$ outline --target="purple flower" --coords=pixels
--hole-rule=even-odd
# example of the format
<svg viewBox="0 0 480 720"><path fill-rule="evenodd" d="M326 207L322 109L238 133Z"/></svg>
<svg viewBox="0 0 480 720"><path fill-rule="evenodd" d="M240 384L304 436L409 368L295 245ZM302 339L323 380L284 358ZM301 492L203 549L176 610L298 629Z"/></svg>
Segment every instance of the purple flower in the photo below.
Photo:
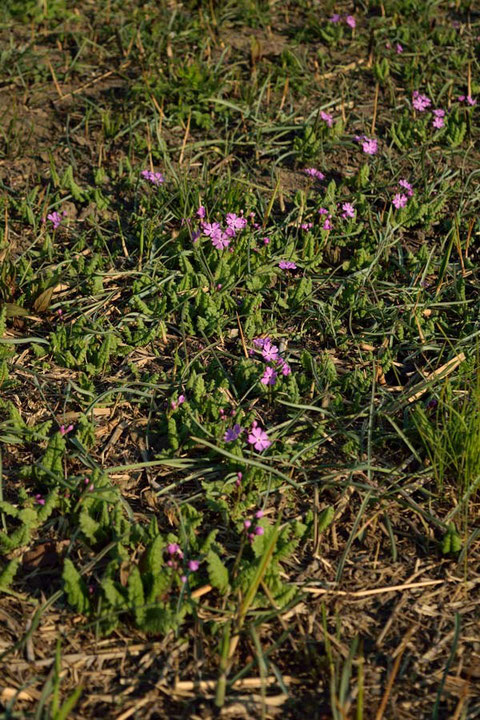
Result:
<svg viewBox="0 0 480 720"><path fill-rule="evenodd" d="M264 516L264 514L263 510L259 509L255 514L255 518L260 519Z"/></svg>
<svg viewBox="0 0 480 720"><path fill-rule="evenodd" d="M477 104L477 100L475 99L470 95L464 96L466 95L460 95L462 96L458 96L458 101L463 102L467 102L470 106L474 106Z"/></svg>
<svg viewBox="0 0 480 720"><path fill-rule="evenodd" d="M184 403L186 399L184 395L183 394L179 395L179 396L177 401L173 400L171 402L171 406L173 410L176 410L180 405Z"/></svg>
<svg viewBox="0 0 480 720"><path fill-rule="evenodd" d="M406 190L406 194L411 197L413 194L413 188L411 184L406 180L402 178L399 182L399 186L405 189Z"/></svg>
<svg viewBox="0 0 480 720"><path fill-rule="evenodd" d="M43 506L44 504L45 506L45 500L42 496L41 494L36 494L35 497L36 503Z"/></svg>
<svg viewBox="0 0 480 720"><path fill-rule="evenodd" d="M243 431L243 428L237 423L231 428L227 429L224 435L224 442L232 442L236 440L240 435Z"/></svg>
<svg viewBox="0 0 480 720"><path fill-rule="evenodd" d="M354 218L355 216L355 211L354 206L350 203L346 202L342 204L342 209L344 212L342 213L342 217L345 218Z"/></svg>
<svg viewBox="0 0 480 720"><path fill-rule="evenodd" d="M188 567L191 572L196 572L199 568L200 562L197 560L190 560L188 564Z"/></svg>
<svg viewBox="0 0 480 720"><path fill-rule="evenodd" d="M204 219L206 215L206 211L204 206L200 206L197 211L196 214L199 218L203 220Z"/></svg>
<svg viewBox="0 0 480 720"><path fill-rule="evenodd" d="M355 16L348 15L350 16L346 16L345 21L348 26L353 29L356 27L356 21L354 17Z"/></svg>
<svg viewBox="0 0 480 720"><path fill-rule="evenodd" d="M329 19L329 22L334 23L336 23L340 22L341 18L341 17L338 13L334 13Z"/></svg>
<svg viewBox="0 0 480 720"><path fill-rule="evenodd" d="M226 249L230 243L230 237L226 233L220 232L222 233L216 234L211 236L213 246L217 249L220 250Z"/></svg>
<svg viewBox="0 0 480 720"><path fill-rule="evenodd" d="M417 91L414 91L412 97L412 104L415 109L420 112L424 112L431 104L431 100L425 95L421 94Z"/></svg>
<svg viewBox="0 0 480 720"><path fill-rule="evenodd" d="M47 215L47 219L51 221L53 225L53 229L56 230L59 226L63 220L63 217L67 216L65 210L62 215L56 211L53 212Z"/></svg>
<svg viewBox="0 0 480 720"><path fill-rule="evenodd" d="M66 435L74 429L74 425L72 424L70 424L67 428L65 425L61 425L59 429L60 432L62 436Z"/></svg>
<svg viewBox="0 0 480 720"><path fill-rule="evenodd" d="M228 213L226 216L226 225L234 231L241 230L247 225L247 221L245 218L237 216L235 213Z"/></svg>
<svg viewBox="0 0 480 720"><path fill-rule="evenodd" d="M403 52L403 48L401 44L400 43L396 43L395 50L397 54L402 54Z"/></svg>
<svg viewBox="0 0 480 720"><path fill-rule="evenodd" d="M167 550L168 554L172 556L176 554L183 555L182 551L177 543L169 543L171 544L167 545Z"/></svg>
<svg viewBox="0 0 480 720"><path fill-rule="evenodd" d="M393 198L392 203L395 207L397 209L404 208L408 201L408 199L407 195L399 193L397 193Z"/></svg>
<svg viewBox="0 0 480 720"><path fill-rule="evenodd" d="M329 215L325 220L322 227L323 227L324 230L331 230L333 229L333 225L331 221L331 215Z"/></svg>
<svg viewBox="0 0 480 720"><path fill-rule="evenodd" d="M275 385L277 377L277 373L272 367L268 366L264 369L264 373L260 380L261 383L265 385Z"/></svg>
<svg viewBox="0 0 480 720"><path fill-rule="evenodd" d="M264 534L264 528L260 526L257 526L255 529L255 535L260 536Z"/></svg>
<svg viewBox="0 0 480 720"><path fill-rule="evenodd" d="M433 110L434 118L432 124L434 128L439 129L445 126L445 110L441 109L435 109L437 110Z"/></svg>
<svg viewBox="0 0 480 720"><path fill-rule="evenodd" d="M258 337L260 338L254 338L253 343L256 347L262 349L265 345L266 344L270 344L271 340L269 337L263 338Z"/></svg>
<svg viewBox="0 0 480 720"><path fill-rule="evenodd" d="M267 433L260 428L254 420L252 428L248 436L248 442L253 445L255 449L259 452L261 452L266 449L272 444L268 437Z"/></svg>
<svg viewBox="0 0 480 720"><path fill-rule="evenodd" d="M311 222L307 222L309 223L301 223L300 227L301 229L306 231L310 230L313 226L313 223Z"/></svg>
<svg viewBox="0 0 480 720"><path fill-rule="evenodd" d="M318 180L324 180L325 176L322 172L317 169L313 168L305 168L304 171L305 174Z"/></svg>
<svg viewBox="0 0 480 720"><path fill-rule="evenodd" d="M269 341L264 343L262 350L262 356L265 362L273 362L279 359L279 355L278 346L272 345Z"/></svg>
<svg viewBox="0 0 480 720"><path fill-rule="evenodd" d="M333 116L330 114L326 112L322 111L320 111L320 116L322 120L326 123L328 127L332 127L333 121Z"/></svg>
<svg viewBox="0 0 480 720"><path fill-rule="evenodd" d="M245 529L249 529L250 528L252 523L250 519L249 521L248 519L244 521L244 525Z"/></svg>
<svg viewBox="0 0 480 720"><path fill-rule="evenodd" d="M287 362L282 358L279 358L279 367L281 371L282 375L287 376L291 374L291 369Z"/></svg>
<svg viewBox="0 0 480 720"><path fill-rule="evenodd" d="M143 170L141 173L142 177L153 184L158 186L164 183L165 179L161 172L155 172L147 170Z"/></svg>
<svg viewBox="0 0 480 720"><path fill-rule="evenodd" d="M217 222L212 223L208 223L202 222L201 224L202 230L204 235L212 237L217 235L222 232L220 224Z"/></svg>
<svg viewBox="0 0 480 720"><path fill-rule="evenodd" d="M278 265L280 269L289 270L293 270L297 268L296 262L283 260L278 263Z"/></svg>
<svg viewBox="0 0 480 720"><path fill-rule="evenodd" d="M362 148L363 152L367 154L372 155L376 154L378 147L378 141L375 139L371 139L363 135L362 142Z"/></svg>

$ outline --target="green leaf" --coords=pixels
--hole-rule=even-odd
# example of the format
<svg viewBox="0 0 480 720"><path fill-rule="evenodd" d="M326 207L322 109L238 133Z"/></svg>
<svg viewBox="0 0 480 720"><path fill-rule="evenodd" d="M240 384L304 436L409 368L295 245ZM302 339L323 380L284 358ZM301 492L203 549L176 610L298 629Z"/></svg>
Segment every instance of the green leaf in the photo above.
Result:
<svg viewBox="0 0 480 720"><path fill-rule="evenodd" d="M19 560L13 558L7 565L0 574L0 590L8 588L12 581L16 573L19 566Z"/></svg>
<svg viewBox="0 0 480 720"><path fill-rule="evenodd" d="M229 586L229 578L228 571L218 555L212 550L210 550L207 556L207 565L210 584L214 587L218 589L221 593L225 593Z"/></svg>
<svg viewBox="0 0 480 720"><path fill-rule="evenodd" d="M86 585L80 574L76 569L70 559L66 558L64 562L64 567L62 575L65 590L69 602L79 613L88 614L91 605Z"/></svg>

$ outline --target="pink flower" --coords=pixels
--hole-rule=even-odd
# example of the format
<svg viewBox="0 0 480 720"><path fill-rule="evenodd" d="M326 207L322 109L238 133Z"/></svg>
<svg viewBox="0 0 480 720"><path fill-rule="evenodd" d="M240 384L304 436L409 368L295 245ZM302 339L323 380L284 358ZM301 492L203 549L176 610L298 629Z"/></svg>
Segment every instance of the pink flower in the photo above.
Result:
<svg viewBox="0 0 480 720"><path fill-rule="evenodd" d="M243 229L247 224L247 220L245 218L237 216L235 213L228 213L226 217L226 222L227 226L235 231Z"/></svg>
<svg viewBox="0 0 480 720"><path fill-rule="evenodd" d="M441 129L445 125L445 121L444 117L440 116L435 116L432 122L432 126L437 129Z"/></svg>
<svg viewBox="0 0 480 720"><path fill-rule="evenodd" d="M405 189L406 190L406 194L411 197L413 194L413 188L411 184L406 180L402 178L399 182L399 186Z"/></svg>
<svg viewBox="0 0 480 720"><path fill-rule="evenodd" d="M310 230L313 226L313 223L311 222L307 223L302 223L300 226L301 229L306 231Z"/></svg>
<svg viewBox="0 0 480 720"><path fill-rule="evenodd" d="M204 235L212 237L217 235L222 232L220 224L218 222L210 223L206 223L202 222L201 224L202 230Z"/></svg>
<svg viewBox="0 0 480 720"><path fill-rule="evenodd" d="M272 444L268 437L267 433L260 428L255 421L252 425L252 428L248 436L248 442L253 445L255 449L259 452L261 452L266 449Z"/></svg>
<svg viewBox="0 0 480 720"><path fill-rule="evenodd" d="M268 366L264 369L264 373L260 380L261 383L265 385L275 385L277 377L277 373L272 367Z"/></svg>
<svg viewBox="0 0 480 720"><path fill-rule="evenodd" d="M408 201L408 197L404 194L397 193L393 198L392 203L395 207L397 209L404 208Z"/></svg>
<svg viewBox="0 0 480 720"><path fill-rule="evenodd" d="M289 270L293 270L297 268L296 262L283 260L278 263L278 265L280 269Z"/></svg>
<svg viewBox="0 0 480 720"><path fill-rule="evenodd" d="M417 91L414 91L412 97L412 104L415 109L420 112L424 112L431 104L431 100L425 95L421 94Z"/></svg>
<svg viewBox="0 0 480 720"><path fill-rule="evenodd" d="M331 215L329 215L325 220L322 227L323 227L324 230L331 230L333 229L333 225L331 221Z"/></svg>
<svg viewBox="0 0 480 720"><path fill-rule="evenodd" d="M305 168L304 171L305 174L318 180L324 180L325 176L322 172L317 169L313 168Z"/></svg>
<svg viewBox="0 0 480 720"><path fill-rule="evenodd" d="M335 13L329 18L329 22L333 23L337 23L341 20L341 16L337 13Z"/></svg>
<svg viewBox="0 0 480 720"><path fill-rule="evenodd" d="M270 238L268 237L264 237L263 240L264 245L268 245L270 242Z"/></svg>
<svg viewBox="0 0 480 720"><path fill-rule="evenodd" d="M227 248L230 243L230 239L226 233L220 232L222 233L216 234L211 236L213 246L218 250L222 250Z"/></svg>
<svg viewBox="0 0 480 720"><path fill-rule="evenodd" d="M261 519L264 515L264 514L263 510L259 509L255 514L255 518L257 519Z"/></svg>
<svg viewBox="0 0 480 720"><path fill-rule="evenodd" d="M367 154L372 155L376 154L378 147L378 141L375 139L370 139L364 136L362 143L362 148L363 152Z"/></svg>
<svg viewBox="0 0 480 720"><path fill-rule="evenodd" d="M343 211L342 216L344 218L354 218L355 216L355 210L352 204L347 202L346 202L341 205Z"/></svg>
<svg viewBox="0 0 480 720"><path fill-rule="evenodd" d="M399 54L403 53L403 48L401 44L400 43L396 43L395 50L397 54Z"/></svg>
<svg viewBox="0 0 480 720"><path fill-rule="evenodd" d="M326 123L328 127L332 127L333 121L333 116L330 114L326 112L322 111L320 111L320 116L322 120Z"/></svg>
<svg viewBox="0 0 480 720"><path fill-rule="evenodd" d="M224 442L232 442L238 439L238 438L243 431L243 428L237 423L231 428L227 429L224 435Z"/></svg>
<svg viewBox="0 0 480 720"><path fill-rule="evenodd" d="M43 506L44 504L45 506L45 500L40 494L36 494L35 497L36 503Z"/></svg>
<svg viewBox="0 0 480 720"><path fill-rule="evenodd" d="M279 355L278 346L272 345L269 341L264 343L262 351L262 356L265 362L273 362L279 359Z"/></svg>
<svg viewBox="0 0 480 720"><path fill-rule="evenodd" d="M199 218L203 220L204 219L206 215L206 211L204 206L200 206L197 211L196 214Z"/></svg>
<svg viewBox="0 0 480 720"><path fill-rule="evenodd" d="M165 179L161 172L155 172L147 170L143 170L141 173L142 177L153 184L158 186L164 183Z"/></svg>
<svg viewBox="0 0 480 720"><path fill-rule="evenodd" d="M255 535L260 536L264 534L264 528L260 526L257 526L255 529Z"/></svg>
<svg viewBox="0 0 480 720"><path fill-rule="evenodd" d="M270 344L271 340L269 337L262 338L261 337L253 339L253 344L258 348L263 348L266 344Z"/></svg>
<svg viewBox="0 0 480 720"><path fill-rule="evenodd" d="M180 405L184 403L186 399L184 395L183 394L179 395L179 396L177 401L173 400L171 402L171 406L173 410L176 410Z"/></svg>
<svg viewBox="0 0 480 720"><path fill-rule="evenodd" d="M70 424L67 428L65 425L61 425L59 429L60 432L62 436L66 435L74 429L74 425L72 424Z"/></svg>
<svg viewBox="0 0 480 720"><path fill-rule="evenodd" d="M282 358L279 358L279 362L278 360L280 370L282 374L282 375L287 376L291 374L291 369L287 362Z"/></svg>
<svg viewBox="0 0 480 720"><path fill-rule="evenodd" d="M47 215L47 219L51 221L53 225L54 230L56 230L59 226L63 220L63 217L67 216L65 210L62 214L62 216L59 212L55 211Z"/></svg>
<svg viewBox="0 0 480 720"><path fill-rule="evenodd" d="M354 29L356 26L356 21L354 17L355 16L348 15L345 19L346 24L352 29Z"/></svg>
<svg viewBox="0 0 480 720"><path fill-rule="evenodd" d="M199 562L198 560L190 560L188 564L188 567L191 572L196 572L199 568L200 563Z"/></svg>
<svg viewBox="0 0 480 720"><path fill-rule="evenodd" d="M172 556L176 554L183 555L182 551L177 543L169 543L171 544L167 545L167 550L168 554Z"/></svg>
<svg viewBox="0 0 480 720"><path fill-rule="evenodd" d="M247 530L248 529L250 528L252 523L250 519L249 521L248 519L244 521L244 526Z"/></svg>
<svg viewBox="0 0 480 720"><path fill-rule="evenodd" d="M471 106L472 106L476 105L477 101L478 100L474 99L471 95L464 96L466 95L460 95L462 96L458 96L458 101L462 102L466 102Z"/></svg>

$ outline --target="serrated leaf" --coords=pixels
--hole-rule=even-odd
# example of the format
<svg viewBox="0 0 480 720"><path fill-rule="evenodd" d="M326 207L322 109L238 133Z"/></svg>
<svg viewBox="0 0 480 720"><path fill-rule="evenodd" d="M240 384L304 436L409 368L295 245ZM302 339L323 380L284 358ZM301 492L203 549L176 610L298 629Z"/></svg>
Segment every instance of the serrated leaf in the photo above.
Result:
<svg viewBox="0 0 480 720"><path fill-rule="evenodd" d="M69 602L79 613L88 614L91 605L86 585L80 574L73 565L72 561L66 558L64 562L64 567L62 575L65 590Z"/></svg>
<svg viewBox="0 0 480 720"><path fill-rule="evenodd" d="M207 565L210 584L214 587L218 589L221 593L225 593L229 586L229 576L228 571L218 555L212 550L210 550L207 556Z"/></svg>

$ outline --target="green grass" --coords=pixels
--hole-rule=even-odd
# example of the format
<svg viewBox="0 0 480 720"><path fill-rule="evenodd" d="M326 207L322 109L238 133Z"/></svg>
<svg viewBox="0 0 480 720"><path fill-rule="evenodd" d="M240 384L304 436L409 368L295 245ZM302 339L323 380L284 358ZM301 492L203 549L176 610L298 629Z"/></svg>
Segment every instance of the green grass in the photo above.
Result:
<svg viewBox="0 0 480 720"><path fill-rule="evenodd" d="M101 4L19 0L0 9L0 36L9 39L0 55L0 526L0 608L21 603L21 633L0 645L1 662L18 659L54 612L62 616L62 650L118 638L160 641L179 658L176 670L165 670L161 685L171 689L179 677L195 682L191 698L176 697L161 711L170 718L234 704L242 678L261 678L254 713L269 718L270 679L285 696L284 717L302 717L310 705L334 717L366 717L369 706L407 718L409 702L421 717L469 711L470 697L460 709L445 680L460 640L465 654L472 652L447 597L452 576L475 582L479 477L478 248L480 191L478 187L479 107L458 96L480 96L478 53L480 20L473 2L358 2L355 28L328 20L334 14L353 15L352 7L325 2L112 2ZM455 649L441 642L421 691L422 660L438 642L432 618L412 655L392 665L380 637L385 610L380 605L337 608L343 593L408 584L411 577L445 581L443 638L455 626ZM124 709L115 678L106 680L115 701L89 700L88 679L62 684L60 652L49 642L50 676L33 669L27 682L38 691L38 710L11 699L4 717L67 717L72 703L83 718ZM222 250L215 247L197 211L202 206L208 223L225 224L229 212L246 221ZM393 614L390 650L405 653L406 620ZM135 692L157 686L148 661ZM264 359L259 340L269 337L281 358ZM414 90L432 101L424 113L411 107ZM268 434L267 448L248 441L256 425ZM364 136L379 141L374 155L361 151ZM141 172L162 172L164 183L153 185ZM444 109L443 126L435 129L433 109ZM274 385L261 383L267 366L276 374ZM234 441L224 438L237 424L243 430ZM322 171L322 181L304 173L307 167ZM199 680L213 681L215 690L202 691ZM314 592L328 589L320 609ZM421 597L406 589L403 602ZM27 612L35 629L25 632ZM13 670L9 685L21 687Z"/></svg>

